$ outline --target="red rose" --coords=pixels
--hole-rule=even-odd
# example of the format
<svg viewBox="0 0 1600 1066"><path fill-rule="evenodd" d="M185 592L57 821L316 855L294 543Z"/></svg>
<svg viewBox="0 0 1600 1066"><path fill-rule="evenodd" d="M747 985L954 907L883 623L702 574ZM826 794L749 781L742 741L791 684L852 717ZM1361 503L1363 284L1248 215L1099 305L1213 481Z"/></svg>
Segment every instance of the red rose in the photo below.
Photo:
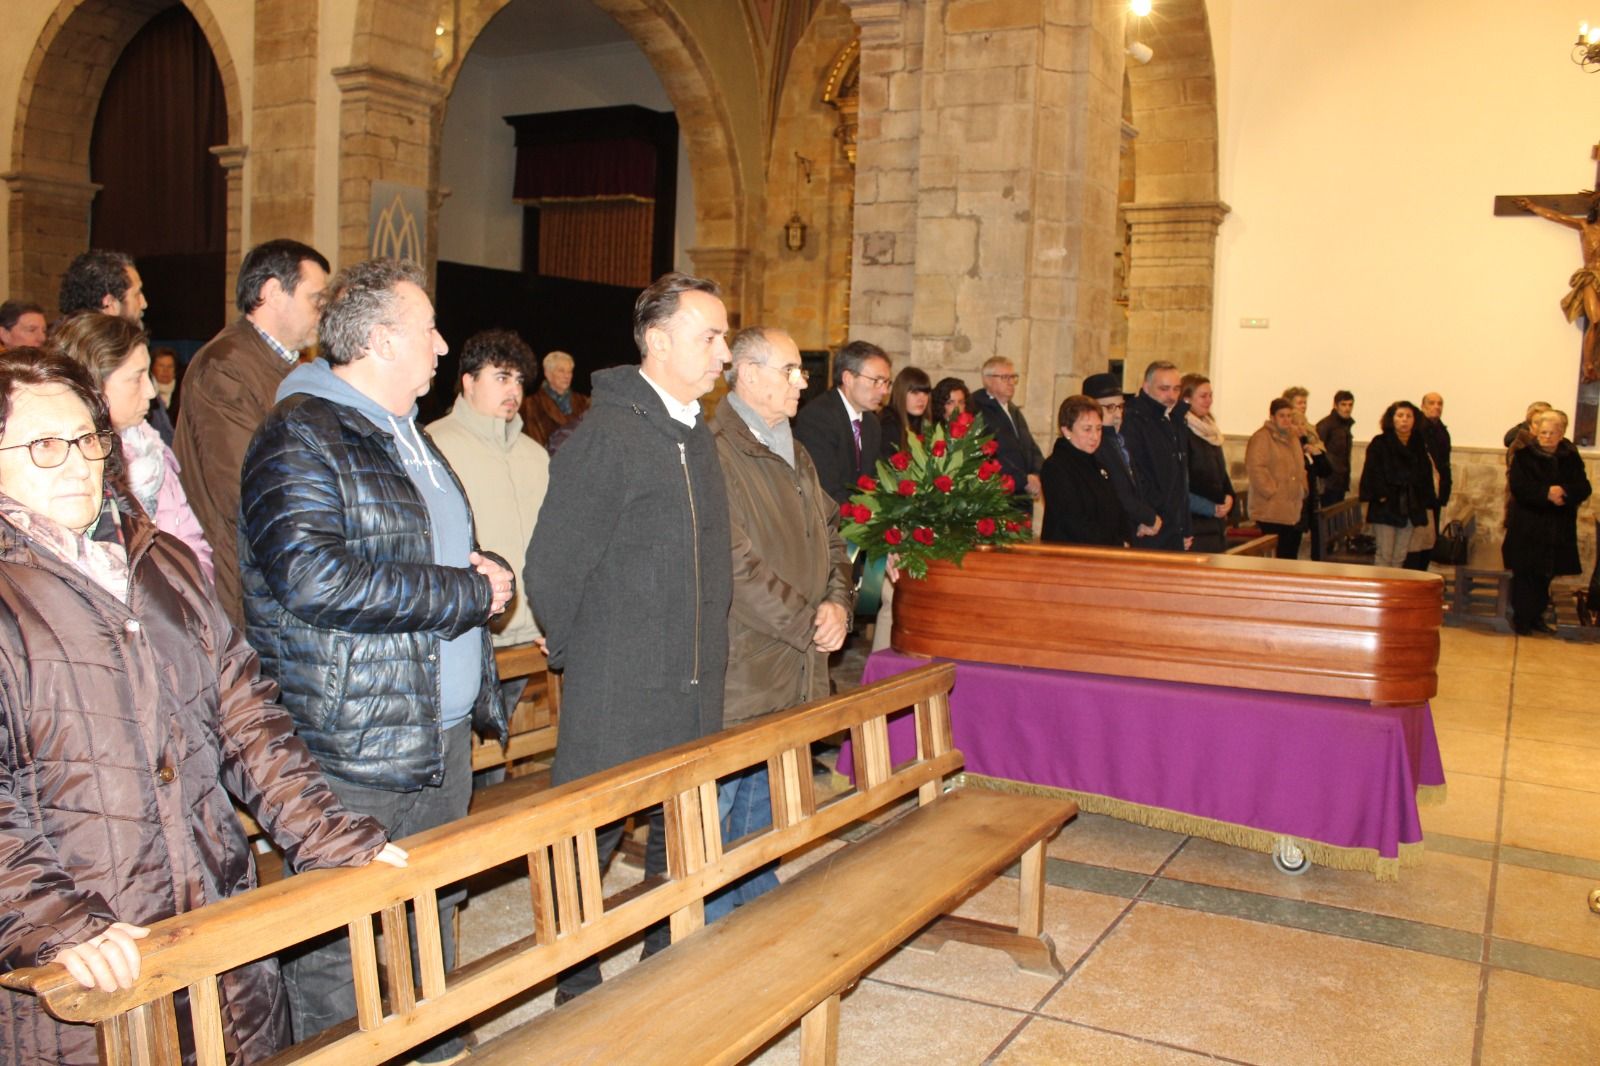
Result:
<svg viewBox="0 0 1600 1066"><path fill-rule="evenodd" d="M1015 492L1015 482L1011 475L1003 475L1000 480L1000 484L1002 488L1007 494L1011 494Z"/></svg>
<svg viewBox="0 0 1600 1066"><path fill-rule="evenodd" d="M992 457L998 452L999 446L997 440L991 439L982 445L980 449L981 454Z"/></svg>
<svg viewBox="0 0 1600 1066"><path fill-rule="evenodd" d="M897 528L892 527L884 532L884 539L890 546L896 546L902 543L903 539L903 533Z"/></svg>
<svg viewBox="0 0 1600 1066"><path fill-rule="evenodd" d="M848 521L852 519L855 505L848 502L840 503L840 518L844 521Z"/></svg>
<svg viewBox="0 0 1600 1066"><path fill-rule="evenodd" d="M898 484L897 491L901 496L911 496L915 494L916 490L916 483L911 480L902 479Z"/></svg>
<svg viewBox="0 0 1600 1066"><path fill-rule="evenodd" d="M944 457L947 453L947 441L942 439L934 442L931 448L931 453L936 457Z"/></svg>
<svg viewBox="0 0 1600 1066"><path fill-rule="evenodd" d="M949 431L949 437L953 439L961 439L966 435L970 427L970 419L964 421L957 419L950 424Z"/></svg>
<svg viewBox="0 0 1600 1066"><path fill-rule="evenodd" d="M935 535L932 529L927 527L918 527L912 531L912 539L921 545L930 546L934 543Z"/></svg>
<svg viewBox="0 0 1600 1066"><path fill-rule="evenodd" d="M979 519L976 524L977 532L984 537L991 537L996 533L997 527L996 521L993 518L985 517Z"/></svg>
<svg viewBox="0 0 1600 1066"><path fill-rule="evenodd" d="M938 491L945 493L951 492L953 488L953 480L947 476L942 475L935 477L933 484Z"/></svg>
<svg viewBox="0 0 1600 1066"><path fill-rule="evenodd" d="M1032 526L1032 521L1031 516L1022 519L1022 526L1031 530Z"/></svg>
<svg viewBox="0 0 1600 1066"><path fill-rule="evenodd" d="M987 481L1000 471L1001 465L999 462L991 459L987 460L980 464L976 473L979 480Z"/></svg>
<svg viewBox="0 0 1600 1066"><path fill-rule="evenodd" d="M853 517L856 522L864 524L871 518L872 512L865 505L853 505Z"/></svg>
<svg viewBox="0 0 1600 1066"><path fill-rule="evenodd" d="M889 459L890 464L896 471L905 471L910 465L910 455L902 450L893 454Z"/></svg>
<svg viewBox="0 0 1600 1066"><path fill-rule="evenodd" d="M1005 525L1006 531L1010 533L1017 533L1020 529L1018 522L1011 520L1006 520Z"/></svg>
<svg viewBox="0 0 1600 1066"><path fill-rule="evenodd" d="M953 424L957 424L968 428L974 421L974 416L969 412L963 411L953 420Z"/></svg>
<svg viewBox="0 0 1600 1066"><path fill-rule="evenodd" d="M859 477L856 483L857 487L867 492L873 492L877 490L878 484L876 480L869 476L864 475Z"/></svg>

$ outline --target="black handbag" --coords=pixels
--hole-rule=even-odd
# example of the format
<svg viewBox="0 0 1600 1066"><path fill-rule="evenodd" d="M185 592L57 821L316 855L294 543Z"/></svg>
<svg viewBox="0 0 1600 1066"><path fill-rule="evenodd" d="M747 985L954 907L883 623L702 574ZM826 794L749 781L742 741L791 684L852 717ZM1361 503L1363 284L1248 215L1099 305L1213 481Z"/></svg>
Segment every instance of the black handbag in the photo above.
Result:
<svg viewBox="0 0 1600 1066"><path fill-rule="evenodd" d="M1470 550L1471 533L1458 521L1449 521L1439 532L1431 554L1432 561L1445 565L1459 566L1467 563Z"/></svg>

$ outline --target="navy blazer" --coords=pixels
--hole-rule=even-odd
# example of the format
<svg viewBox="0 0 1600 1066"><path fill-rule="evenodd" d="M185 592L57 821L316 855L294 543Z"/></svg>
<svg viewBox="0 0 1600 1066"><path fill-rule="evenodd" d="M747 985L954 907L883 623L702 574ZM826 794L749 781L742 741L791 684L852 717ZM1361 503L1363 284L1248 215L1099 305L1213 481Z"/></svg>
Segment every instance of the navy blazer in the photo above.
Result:
<svg viewBox="0 0 1600 1066"><path fill-rule="evenodd" d="M856 460L849 415L841 392L835 387L804 405L792 421L793 435L804 447L812 460L822 487L838 503L844 503L859 490L856 483L861 475L875 476L876 463L880 453L881 427L877 411L862 412L860 461Z"/></svg>

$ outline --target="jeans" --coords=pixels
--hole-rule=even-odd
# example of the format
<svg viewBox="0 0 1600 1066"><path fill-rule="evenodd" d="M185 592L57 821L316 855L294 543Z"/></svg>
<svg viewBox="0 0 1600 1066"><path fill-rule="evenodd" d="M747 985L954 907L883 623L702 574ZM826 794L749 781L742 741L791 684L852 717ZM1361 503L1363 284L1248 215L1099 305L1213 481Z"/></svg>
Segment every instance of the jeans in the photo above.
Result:
<svg viewBox="0 0 1600 1066"><path fill-rule="evenodd" d="M414 792L398 792L364 786L327 776L328 783L345 808L376 818L395 840L459 819L466 814L471 791L471 723L464 722L444 732L445 775L440 786L426 786ZM285 954L283 971L297 1043L357 1014L347 933L330 934ZM455 966L454 909L466 899L465 888L438 895L439 925L446 973ZM462 1050L459 1038L448 1033L418 1051L418 1062L448 1058ZM414 976L420 973L414 916L408 920Z"/></svg>
<svg viewBox="0 0 1600 1066"><path fill-rule="evenodd" d="M1407 554L1413 528L1409 525L1398 527L1374 522L1371 527L1377 545L1375 565L1402 568Z"/></svg>
<svg viewBox="0 0 1600 1066"><path fill-rule="evenodd" d="M768 769L763 765L723 779L718 786L719 818L724 844L772 826ZM773 862L746 875L707 897L703 915L708 924L728 915L737 907L777 887L779 883L775 873L777 863Z"/></svg>

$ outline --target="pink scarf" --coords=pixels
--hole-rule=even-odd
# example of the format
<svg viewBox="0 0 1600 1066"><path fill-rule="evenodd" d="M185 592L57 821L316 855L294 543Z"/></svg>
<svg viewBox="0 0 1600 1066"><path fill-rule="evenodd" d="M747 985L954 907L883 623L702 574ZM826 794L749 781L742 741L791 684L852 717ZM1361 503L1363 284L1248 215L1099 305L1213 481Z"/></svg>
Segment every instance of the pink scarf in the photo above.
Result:
<svg viewBox="0 0 1600 1066"><path fill-rule="evenodd" d="M115 501L108 495L100 517L85 534L75 533L47 516L29 509L8 496L0 493L0 516L25 537L54 557L69 564L124 604L128 602L130 575L128 553L122 540L120 514ZM94 531L109 518L117 534L111 541L93 539Z"/></svg>

